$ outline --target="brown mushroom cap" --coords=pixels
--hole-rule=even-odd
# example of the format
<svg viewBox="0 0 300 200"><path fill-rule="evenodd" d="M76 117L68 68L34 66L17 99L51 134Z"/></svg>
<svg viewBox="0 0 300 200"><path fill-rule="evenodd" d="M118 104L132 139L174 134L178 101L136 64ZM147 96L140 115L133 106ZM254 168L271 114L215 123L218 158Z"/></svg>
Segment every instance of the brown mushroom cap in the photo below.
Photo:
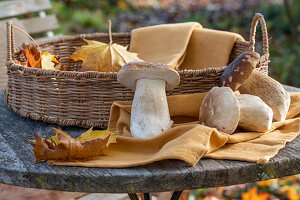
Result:
<svg viewBox="0 0 300 200"><path fill-rule="evenodd" d="M125 64L118 73L117 80L122 84L134 91L135 91L136 85L136 80L143 78L155 79L159 79L166 80L166 90L170 90L178 86L180 82L180 77L177 71L165 64L158 63L142 62L130 62L126 64Z"/></svg>
<svg viewBox="0 0 300 200"><path fill-rule="evenodd" d="M240 111L237 100L232 90L228 87L213 87L207 94L204 98L201 105L200 109L199 118L199 123L210 127L215 128L226 133L231 134L234 132L237 127L239 120L240 115Z"/></svg>
<svg viewBox="0 0 300 200"><path fill-rule="evenodd" d="M251 74L259 62L260 55L255 52L249 51L241 54L231 63L227 66L220 78L219 83L220 87L224 86L229 87L234 91L238 89L248 78Z"/></svg>

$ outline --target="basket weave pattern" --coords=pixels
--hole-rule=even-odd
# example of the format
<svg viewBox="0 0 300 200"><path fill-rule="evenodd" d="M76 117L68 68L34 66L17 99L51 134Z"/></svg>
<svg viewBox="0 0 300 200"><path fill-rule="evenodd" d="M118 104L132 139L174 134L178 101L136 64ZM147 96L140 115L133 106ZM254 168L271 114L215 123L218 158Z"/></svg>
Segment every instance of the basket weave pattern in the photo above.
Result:
<svg viewBox="0 0 300 200"><path fill-rule="evenodd" d="M62 58L62 66L66 66L69 71L59 71L30 68L16 64L13 59L24 61L20 51L15 52L13 45L14 40L11 26L8 22L8 59L7 63L8 83L5 93L5 101L9 109L10 109L22 116L51 123L55 123L65 126L73 126L88 127L107 128L111 104L115 101L121 101L132 100L134 93L130 90L119 84L117 80L117 73L93 72L76 72L81 66L81 62L76 62L68 57L75 51L74 47L79 47L85 44L82 38L95 40L108 43L109 39L108 34L100 33L72 36L66 36L58 39L40 43L40 46L43 52L47 51ZM166 94L169 95L206 92L218 84L219 79L226 67L220 67L218 68L208 68L200 70L185 70L179 71L181 81L179 86ZM257 69L267 74L269 60L267 30L262 14L256 14L253 20L250 32L250 42L236 41L230 56L229 62L235 59L240 53L251 50L254 51L255 37L255 32L258 21L261 22L263 37L263 50L264 54L261 59ZM130 41L130 33L116 33L111 35L114 42L123 45L129 45Z"/></svg>

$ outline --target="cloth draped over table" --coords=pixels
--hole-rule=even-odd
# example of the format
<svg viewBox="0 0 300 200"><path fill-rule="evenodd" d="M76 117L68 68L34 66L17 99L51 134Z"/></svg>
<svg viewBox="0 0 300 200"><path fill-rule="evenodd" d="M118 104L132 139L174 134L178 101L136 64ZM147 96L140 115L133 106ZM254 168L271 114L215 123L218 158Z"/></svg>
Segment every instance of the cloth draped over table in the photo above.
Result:
<svg viewBox="0 0 300 200"><path fill-rule="evenodd" d="M202 158L227 159L255 162L260 164L265 163L277 154L280 149L284 147L286 143L291 141L299 135L300 129L300 93L291 93L291 104L287 118L284 122L273 122L271 130L265 133L251 132L246 132L238 129L234 134L230 135L209 127L199 124L197 120L201 103L206 93L199 93L197 94L176 95L167 97L171 117L175 124L171 129L152 139L144 139L132 138L130 132L130 120L131 102L116 102L112 105L109 125L109 129L120 132L116 144L111 144L106 152L106 156L101 156L85 161L70 162L56 161L49 161L49 163L59 165L64 165L94 167L126 167L142 165L165 159L178 159L186 162L193 166Z"/></svg>
<svg viewBox="0 0 300 200"><path fill-rule="evenodd" d="M186 23L167 24L145 27L134 29L131 33L130 51L137 53L139 57L145 61L151 62L168 64L177 70L186 69L201 69L211 67L222 67L227 65L231 51L237 39L244 41L243 37L241 35L234 33L203 28L199 23L193 22Z"/></svg>

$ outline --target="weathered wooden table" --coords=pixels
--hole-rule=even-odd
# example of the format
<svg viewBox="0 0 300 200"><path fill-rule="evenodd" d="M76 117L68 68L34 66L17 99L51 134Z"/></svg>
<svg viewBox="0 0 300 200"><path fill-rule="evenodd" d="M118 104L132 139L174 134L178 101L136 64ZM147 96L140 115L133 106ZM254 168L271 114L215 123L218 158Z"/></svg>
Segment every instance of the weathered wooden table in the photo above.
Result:
<svg viewBox="0 0 300 200"><path fill-rule="evenodd" d="M179 198L182 190L232 185L236 184L252 182L274 178L292 175L300 173L300 136L290 143L266 164L262 165L248 162L225 160L201 159L195 167L191 167L186 163L176 160L170 160L162 161L140 167L124 168L117 169L111 168L93 168L58 166L52 166L45 163L35 164L35 159L32 152L32 146L29 144L28 139L33 139L33 134L35 133L43 137L47 137L53 134L52 126L58 128L60 126L31 120L19 116L5 107L3 100L3 91L0 91L0 183L8 184L27 187L78 192L103 193L128 193L131 199L137 199L136 193L140 192L145 194L145 200L152 198L150 192L175 191L171 199L174 200ZM65 127L62 129L74 136L79 136L84 130L76 127Z"/></svg>

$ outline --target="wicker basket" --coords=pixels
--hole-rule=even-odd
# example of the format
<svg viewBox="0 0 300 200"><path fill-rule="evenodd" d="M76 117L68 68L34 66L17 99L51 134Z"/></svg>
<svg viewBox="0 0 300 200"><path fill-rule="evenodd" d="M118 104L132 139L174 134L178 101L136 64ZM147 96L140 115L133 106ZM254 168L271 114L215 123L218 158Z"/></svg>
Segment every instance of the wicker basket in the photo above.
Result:
<svg viewBox="0 0 300 200"><path fill-rule="evenodd" d="M62 65L65 65L69 71L59 71L31 68L16 64L13 59L24 61L24 58L19 51L15 52L13 33L11 23L7 23L7 29L8 45L7 49L8 57L7 65L8 83L5 93L5 102L8 108L22 116L37 120L41 120L50 123L55 123L65 126L95 127L100 128L107 128L111 106L114 101L119 101L132 100L133 96L133 92L119 84L117 80L117 73L89 72L75 72L81 67L81 62L75 62L67 57L75 51L74 46L81 46L85 44L82 38L90 39L108 43L109 39L108 34L99 33L74 36L66 36L58 39L39 43L43 52L47 51L51 53L62 57ZM191 93L198 93L210 90L213 86L217 85L220 77L225 67L219 68L208 68L200 70L187 70L179 71L181 82L179 86L172 91L168 92L168 95ZM269 60L268 45L268 38L266 26L263 16L260 14L256 14L253 19L250 34L250 42L236 41L233 49L231 53L229 62L235 59L240 53L251 50L254 51L256 27L259 20L261 24L263 39L263 54L257 69L267 74ZM113 41L123 45L128 45L130 42L130 33L112 33Z"/></svg>

